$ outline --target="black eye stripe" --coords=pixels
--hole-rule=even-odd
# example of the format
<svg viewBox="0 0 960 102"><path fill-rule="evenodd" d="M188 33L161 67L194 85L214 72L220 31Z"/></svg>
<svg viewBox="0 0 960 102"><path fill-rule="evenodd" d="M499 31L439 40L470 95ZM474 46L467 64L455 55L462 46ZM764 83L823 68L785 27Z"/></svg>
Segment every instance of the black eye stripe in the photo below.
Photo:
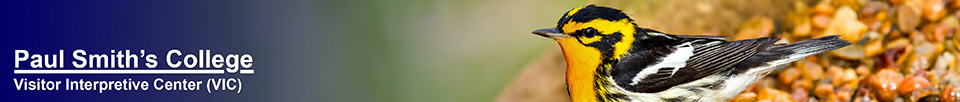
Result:
<svg viewBox="0 0 960 102"><path fill-rule="evenodd" d="M591 27L589 28L587 28L583 30L583 32L584 36L589 37L593 37L597 35L598 35L599 32L595 29Z"/></svg>
<svg viewBox="0 0 960 102"><path fill-rule="evenodd" d="M584 37L591 38L595 36L600 35L600 33L595 29L591 27L587 28L584 29L578 30L573 34L571 35L579 37Z"/></svg>
<svg viewBox="0 0 960 102"><path fill-rule="evenodd" d="M596 43L607 42L612 39L611 38L607 38L611 36L612 35L603 35L599 33L596 29L592 27L589 27L587 28L575 31L572 35L573 36L582 44L587 45L595 44ZM600 41L590 42L589 44L585 43L580 39L583 38L593 38L598 36L602 37L604 38L600 38ZM623 35L617 35L614 37L618 37ZM620 34L617 32L615 32L615 34ZM615 39L618 41L619 41L619 39Z"/></svg>

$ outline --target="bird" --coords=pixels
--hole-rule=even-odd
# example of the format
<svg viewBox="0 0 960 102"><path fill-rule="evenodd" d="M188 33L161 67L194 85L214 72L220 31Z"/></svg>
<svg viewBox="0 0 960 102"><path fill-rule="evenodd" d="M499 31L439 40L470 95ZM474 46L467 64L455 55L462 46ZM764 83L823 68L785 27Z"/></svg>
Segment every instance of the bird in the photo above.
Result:
<svg viewBox="0 0 960 102"><path fill-rule="evenodd" d="M777 66L818 54L850 45L848 41L840 39L838 34L789 43L777 43L781 38L769 37L732 41L726 41L726 36L696 35L675 35L637 26L632 19L619 9L590 4L575 8L563 14L555 27L535 30L533 34L548 38L557 42L561 48L567 67L565 74L568 92L572 101L577 102L710 102L726 101L738 95L748 87L773 71Z"/></svg>

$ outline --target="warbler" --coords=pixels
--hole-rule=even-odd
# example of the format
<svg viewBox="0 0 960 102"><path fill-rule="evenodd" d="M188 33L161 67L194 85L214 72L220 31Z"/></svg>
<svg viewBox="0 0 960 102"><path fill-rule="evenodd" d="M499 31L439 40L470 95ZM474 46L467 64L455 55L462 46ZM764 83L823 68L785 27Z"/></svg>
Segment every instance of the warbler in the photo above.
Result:
<svg viewBox="0 0 960 102"><path fill-rule="evenodd" d="M777 66L810 56L850 45L850 42L839 39L839 35L828 36L801 41L789 44L775 44L780 38L771 37L734 41L726 41L724 36L690 35L674 35L639 27L624 13L620 10L608 7L591 5L571 9L560 18L555 28L538 29L531 33L555 40L560 46L567 64L566 81L571 99L576 102L594 102L635 101L652 102L669 101L673 102L680 101L686 102L691 101L705 102L725 101L736 96L759 79L771 73Z"/></svg>

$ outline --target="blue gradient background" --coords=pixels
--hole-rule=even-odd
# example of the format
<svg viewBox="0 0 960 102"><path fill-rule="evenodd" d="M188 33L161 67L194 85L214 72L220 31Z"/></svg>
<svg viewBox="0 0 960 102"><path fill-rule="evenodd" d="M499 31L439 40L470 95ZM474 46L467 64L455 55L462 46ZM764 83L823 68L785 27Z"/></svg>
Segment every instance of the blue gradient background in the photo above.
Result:
<svg viewBox="0 0 960 102"><path fill-rule="evenodd" d="M321 21L333 17L320 15L328 11L320 10L318 4L327 4L316 1L279 1L275 2L261 1L191 0L157 1L86 1L26 0L24 1L5 1L0 4L3 14L0 22L6 45L3 50L25 49L33 53L44 53L53 54L59 49L65 50L66 65L73 59L68 54L79 47L90 53L108 53L112 49L127 49L134 50L143 49L158 56L158 61L163 61L166 51L175 48L187 53L197 53L197 49L209 49L216 53L250 53L255 57L254 69L258 70L255 75L60 75L12 75L11 70L3 74L5 78L45 78L49 80L60 80L64 78L92 80L118 80L129 78L152 81L156 76L169 80L184 79L201 80L212 77L240 77L244 82L242 93L220 92L209 94L205 90L188 92L178 91L109 91L100 94L95 91L64 91L61 86L61 91L16 91L8 80L0 86L8 98L17 101L297 101L308 100L331 101L364 101L336 97L361 95L356 93L346 92L345 88L360 88L344 85L337 85L339 81L350 80L349 77L343 77L337 68L344 68L334 58L337 49L333 44L337 37L324 36L341 29L331 25L318 25L326 23ZM12 69L12 59L5 59L5 66ZM162 63L158 69L169 68ZM3 54L7 58L15 57L10 54Z"/></svg>
<svg viewBox="0 0 960 102"><path fill-rule="evenodd" d="M3 35L3 49L9 54L0 54L4 68L8 68L1 78L42 78L57 80L82 78L86 80L119 80L127 78L151 81L158 76L168 80L187 78L192 79L204 79L212 77L240 77L244 82L243 93L218 92L209 94L205 91L189 92L152 91L134 92L57 91L53 92L35 91L16 91L9 79L0 83L6 99L16 101L266 101L270 102L303 101L342 102L452 102L491 101L501 89L525 63L553 45L551 41L529 34L529 30L553 26L557 17L570 8L583 5L582 1L512 0L471 1L391 0L191 0L0 0L0 31ZM256 75L13 75L12 50L27 49L31 53L52 54L61 49L66 53L65 67L71 68L69 53L81 47L89 53L108 53L112 49L146 50L159 56L157 61L162 61L166 51L175 48L187 53L195 53L199 49L209 49L214 53L248 53L254 56ZM167 68L164 62L158 68Z"/></svg>

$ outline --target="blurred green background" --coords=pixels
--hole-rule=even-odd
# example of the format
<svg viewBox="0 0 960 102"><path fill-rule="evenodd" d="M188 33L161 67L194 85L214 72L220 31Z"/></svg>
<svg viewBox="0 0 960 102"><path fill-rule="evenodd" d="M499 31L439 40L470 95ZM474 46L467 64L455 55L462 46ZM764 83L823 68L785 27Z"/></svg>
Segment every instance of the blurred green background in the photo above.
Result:
<svg viewBox="0 0 960 102"><path fill-rule="evenodd" d="M344 76L343 83L335 83L345 89L338 90L320 90L338 92L321 92L335 95L321 95L322 100L372 101L395 102L480 102L493 101L505 86L531 61L556 46L554 41L530 34L532 30L555 26L557 19L567 10L588 4L596 4L624 9L639 25L675 34L723 34L732 33L741 22L752 16L762 15L771 16L782 16L785 11L777 8L789 8L791 4L759 0L682 0L666 1L644 0L588 1L572 0L487 0L481 1L463 0L373 0L371 1L345 1L318 8L337 13L318 15L331 17L335 20L326 20L340 28L338 37L343 37L341 43L345 48L340 51L345 54L334 58L340 58L351 67L342 68L349 76ZM739 12L754 9L747 5L752 5L775 9L762 9L749 12ZM329 82L319 82L324 86L331 86Z"/></svg>
<svg viewBox="0 0 960 102"><path fill-rule="evenodd" d="M342 24L343 34L335 34L345 36L346 54L342 58L354 66L345 69L351 77L358 78L346 83L360 92L328 92L333 93L353 94L352 97L338 97L320 96L330 98L348 98L342 100L349 100L389 102L477 102L492 101L505 85L525 64L548 48L555 47L553 41L528 33L533 30L555 26L557 18L569 9L584 5L585 1L519 0L486 0L482 1L464 0L384 0L380 1L347 1L347 3L321 8L338 12L334 16L337 24Z"/></svg>
<svg viewBox="0 0 960 102"><path fill-rule="evenodd" d="M383 10L383 26L385 30L382 34L387 44L396 49L394 58L395 66L375 66L384 68L395 67L397 71L390 71L385 73L395 73L396 77L384 78L374 78L390 84L384 88L395 88L396 94L385 96L403 101L426 101L449 102L490 101L499 93L501 89L527 62L552 45L552 41L528 33L535 29L553 27L558 16L570 8L582 5L583 1L517 0L470 0L456 1L440 0L434 1L420 0L414 1L386 1Z"/></svg>

